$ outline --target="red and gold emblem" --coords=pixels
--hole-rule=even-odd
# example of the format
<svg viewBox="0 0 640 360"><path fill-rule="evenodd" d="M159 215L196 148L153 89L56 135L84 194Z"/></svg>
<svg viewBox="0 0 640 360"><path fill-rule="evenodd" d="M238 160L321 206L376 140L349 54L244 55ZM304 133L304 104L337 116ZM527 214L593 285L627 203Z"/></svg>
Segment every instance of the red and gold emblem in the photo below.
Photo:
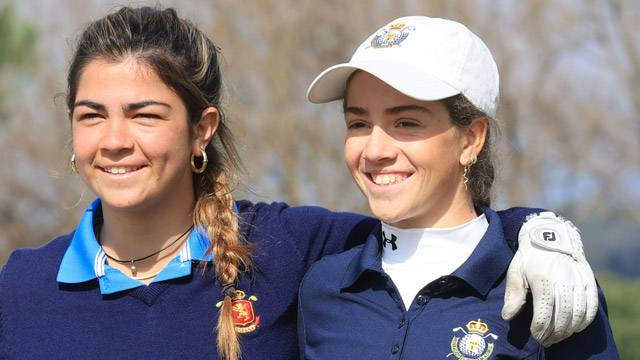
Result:
<svg viewBox="0 0 640 360"><path fill-rule="evenodd" d="M247 299L245 301L246 293L240 290L236 290L234 295L231 299L232 311L234 319L235 328L238 333L245 333L254 331L258 327L260 320L260 316L256 316L253 307L253 302L258 300L257 296L252 295ZM217 307L221 307L223 303L222 301L216 304Z"/></svg>

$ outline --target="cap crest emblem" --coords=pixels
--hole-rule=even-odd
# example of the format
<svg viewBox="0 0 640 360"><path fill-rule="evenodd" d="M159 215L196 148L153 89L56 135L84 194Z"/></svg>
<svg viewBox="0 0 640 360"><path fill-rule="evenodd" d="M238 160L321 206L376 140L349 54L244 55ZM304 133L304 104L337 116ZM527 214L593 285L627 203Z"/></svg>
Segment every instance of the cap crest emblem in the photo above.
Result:
<svg viewBox="0 0 640 360"><path fill-rule="evenodd" d="M388 48L396 45L400 46L400 43L405 40L408 36L410 31L416 30L414 26L407 26L407 22L400 21L389 25L388 24L388 29L384 27L377 32L371 41L371 47L376 48Z"/></svg>

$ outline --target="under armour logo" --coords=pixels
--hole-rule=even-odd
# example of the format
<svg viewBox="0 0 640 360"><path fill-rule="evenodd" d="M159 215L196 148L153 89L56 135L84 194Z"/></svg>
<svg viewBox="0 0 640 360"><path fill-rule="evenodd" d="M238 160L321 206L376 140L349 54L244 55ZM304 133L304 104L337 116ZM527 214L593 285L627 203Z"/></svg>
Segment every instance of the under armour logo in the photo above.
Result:
<svg viewBox="0 0 640 360"><path fill-rule="evenodd" d="M556 236L555 232L551 231L549 232L544 232L542 233L544 241L556 241Z"/></svg>
<svg viewBox="0 0 640 360"><path fill-rule="evenodd" d="M394 234L391 234L391 239L388 239L385 234L384 231L382 231L383 241L382 240L383 247L386 247L386 244L389 243L392 245L392 251L395 251L397 248L396 242L397 238Z"/></svg>

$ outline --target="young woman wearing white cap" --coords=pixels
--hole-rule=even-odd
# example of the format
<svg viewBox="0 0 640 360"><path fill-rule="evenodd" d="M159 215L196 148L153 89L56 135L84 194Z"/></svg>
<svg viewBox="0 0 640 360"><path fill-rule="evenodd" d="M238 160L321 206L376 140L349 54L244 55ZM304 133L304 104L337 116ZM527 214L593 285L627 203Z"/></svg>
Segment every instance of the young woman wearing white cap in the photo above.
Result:
<svg viewBox="0 0 640 360"><path fill-rule="evenodd" d="M309 89L309 100L319 103L342 99L346 126L345 159L355 181L367 199L374 215L382 221L363 244L342 254L326 257L315 263L302 281L299 296L299 340L302 356L309 359L358 358L451 359L527 358L548 359L618 358L603 300L597 312L583 315L596 318L592 325L575 318L570 320L555 310L535 312L528 305L520 314L512 305L524 303L523 288L506 277L511 259L520 262L507 240L514 228L514 216L524 209L512 209L509 213L491 211L490 189L495 175L491 145L496 128L494 117L499 103L498 69L486 45L463 25L452 21L415 16L396 19L362 42L349 63L333 66L318 76ZM554 288L543 281L533 284L543 291L543 303L553 290L572 295L578 309L597 302L592 274L586 263L577 230L571 223L546 211L528 217L518 236L520 247L554 250L554 255L536 264L563 273L554 256L571 258L584 265L575 288ZM550 317L582 331L560 342L568 333L561 327L551 332L540 325ZM508 305L500 315L505 297Z"/></svg>
<svg viewBox="0 0 640 360"><path fill-rule="evenodd" d="M74 151L70 164L98 197L86 211L75 232L58 237L39 249L21 249L13 253L0 274L0 359L170 358L207 359L293 359L299 354L296 339L297 290L301 277L314 261L326 254L341 252L363 240L377 222L358 214L336 213L316 207L290 207L285 203L257 204L232 198L231 190L238 160L224 114L222 75L218 63L219 50L198 28L171 9L124 7L90 24L80 37L69 69L67 99ZM553 283L575 284L545 268L515 263L530 274L513 274L519 279L542 277ZM553 258L554 254L532 249L525 258ZM542 309L563 304L552 298L551 303L538 303ZM565 262L573 274L579 270L571 260Z"/></svg>

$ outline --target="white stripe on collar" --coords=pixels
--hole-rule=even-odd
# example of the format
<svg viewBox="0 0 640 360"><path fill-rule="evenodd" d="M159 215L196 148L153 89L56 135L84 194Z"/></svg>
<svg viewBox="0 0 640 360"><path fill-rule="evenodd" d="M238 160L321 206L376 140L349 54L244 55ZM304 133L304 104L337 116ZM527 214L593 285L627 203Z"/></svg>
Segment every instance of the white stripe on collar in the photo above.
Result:
<svg viewBox="0 0 640 360"><path fill-rule="evenodd" d="M191 253L189 243L190 239L188 237L183 247L180 252L180 261L183 262L191 261Z"/></svg>
<svg viewBox="0 0 640 360"><path fill-rule="evenodd" d="M104 252L102 248L100 248L100 249L96 255L94 263L94 270L97 278L104 276L105 274L106 253Z"/></svg>

